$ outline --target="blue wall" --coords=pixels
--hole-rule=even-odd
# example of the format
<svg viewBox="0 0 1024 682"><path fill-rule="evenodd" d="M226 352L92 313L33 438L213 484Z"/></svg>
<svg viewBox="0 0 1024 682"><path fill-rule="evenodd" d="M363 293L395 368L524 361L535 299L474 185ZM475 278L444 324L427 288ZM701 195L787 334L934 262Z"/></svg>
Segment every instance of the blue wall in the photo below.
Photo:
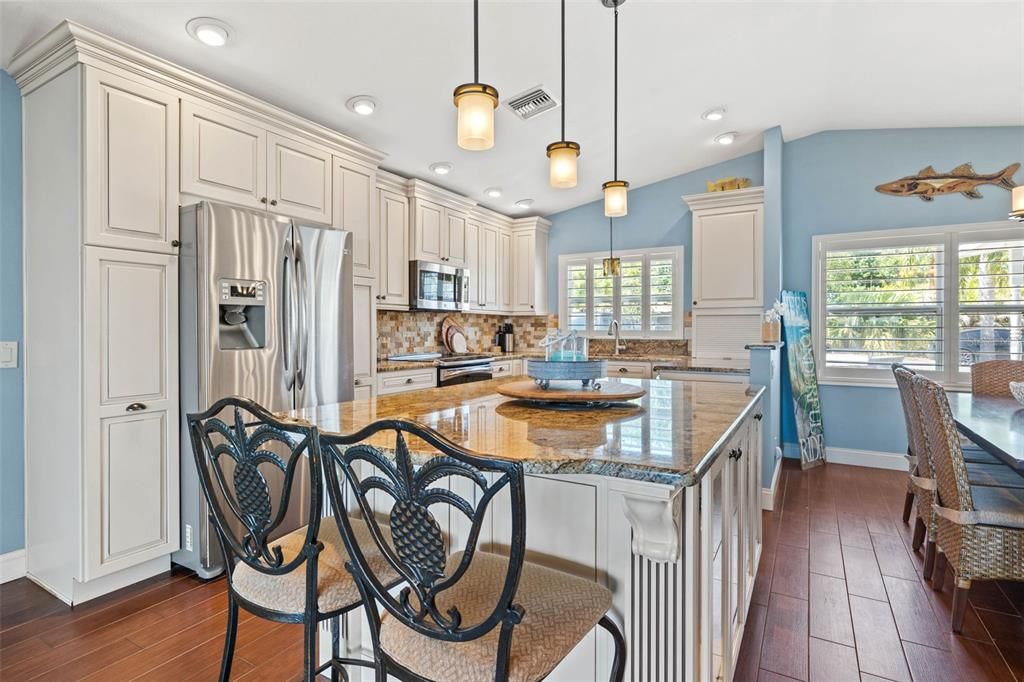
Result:
<svg viewBox="0 0 1024 682"><path fill-rule="evenodd" d="M983 199L971 200L959 195L940 197L930 203L913 198L882 195L873 189L879 183L912 174L929 165L943 172L970 161L978 172L993 172L1015 162L1024 162L1024 127L996 127L988 128L914 129L825 132L796 140L784 145L783 172L783 288L811 292L811 236L823 234L1005 220L1010 207L1010 193L994 186L980 187ZM896 453L906 449L905 429L897 391L892 388L821 386L821 400L827 446ZM787 379L783 387L783 439L788 445L797 443ZM1024 182L1024 171L1017 172L1016 182ZM795 449L787 445L787 456Z"/></svg>
<svg viewBox="0 0 1024 682"><path fill-rule="evenodd" d="M706 192L706 182L728 176L748 177L755 186L763 182L763 156L760 151L725 162L630 190L628 216L615 220L615 249L621 249L684 245L686 268L684 298L687 310L690 305L690 264L692 241L692 215L681 196ZM550 312L558 313L558 282L557 267L558 257L563 254L594 252L608 249L608 218L603 216L603 201L597 201L546 217L550 219L548 302Z"/></svg>
<svg viewBox="0 0 1024 682"><path fill-rule="evenodd" d="M19 342L19 357L22 350L22 288L21 265L22 242L21 97L15 82L5 71L0 71L0 340ZM0 369L0 555L24 547L23 372L20 356L17 369Z"/></svg>

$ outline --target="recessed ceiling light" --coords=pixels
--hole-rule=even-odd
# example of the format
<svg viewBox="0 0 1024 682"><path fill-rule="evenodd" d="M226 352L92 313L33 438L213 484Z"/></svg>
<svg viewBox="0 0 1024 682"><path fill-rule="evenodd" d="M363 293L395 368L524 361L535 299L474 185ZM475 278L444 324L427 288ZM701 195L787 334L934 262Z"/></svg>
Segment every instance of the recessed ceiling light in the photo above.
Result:
<svg viewBox="0 0 1024 682"><path fill-rule="evenodd" d="M717 107L705 111L701 116L702 120L715 121L720 121L725 117L726 111L724 107Z"/></svg>
<svg viewBox="0 0 1024 682"><path fill-rule="evenodd" d="M739 133L733 132L727 132L719 135L714 138L714 142L715 142L721 145L731 145L735 140L738 134Z"/></svg>
<svg viewBox="0 0 1024 682"><path fill-rule="evenodd" d="M490 187L484 190L485 195L491 198L498 198L502 196L502 192L501 188L497 187Z"/></svg>
<svg viewBox="0 0 1024 682"><path fill-rule="evenodd" d="M452 168L451 164L447 162L438 162L430 165L430 170L436 174L441 175L446 175L451 172Z"/></svg>
<svg viewBox="0 0 1024 682"><path fill-rule="evenodd" d="M227 24L220 20L208 17L198 17L190 20L186 25L186 30L191 37L208 46L217 47L225 45L228 40L230 33L230 28Z"/></svg>
<svg viewBox="0 0 1024 682"><path fill-rule="evenodd" d="M350 98L346 103L346 107L351 111L357 114L365 116L373 114L377 105L375 99L367 95L361 95Z"/></svg>
<svg viewBox="0 0 1024 682"><path fill-rule="evenodd" d="M526 198L518 200L514 203L517 208L526 209L530 208L534 203L534 199L530 198Z"/></svg>

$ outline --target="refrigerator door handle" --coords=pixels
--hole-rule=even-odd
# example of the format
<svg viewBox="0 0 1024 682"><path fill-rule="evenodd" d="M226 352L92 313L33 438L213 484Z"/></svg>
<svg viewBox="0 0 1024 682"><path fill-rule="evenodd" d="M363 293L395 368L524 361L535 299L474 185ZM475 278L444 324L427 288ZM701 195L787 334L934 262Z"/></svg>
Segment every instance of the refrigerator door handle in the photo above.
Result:
<svg viewBox="0 0 1024 682"><path fill-rule="evenodd" d="M309 336L308 331L309 327L307 317L309 313L308 284L305 257L301 238L296 238L295 243L296 254L295 259L295 265L297 285L296 290L298 294L298 320L297 359L295 365L295 377L299 389L303 389L305 384L307 362L308 358Z"/></svg>
<svg viewBox="0 0 1024 682"><path fill-rule="evenodd" d="M291 390L295 381L295 369L292 356L294 348L292 328L293 328L293 313L291 307L294 283L293 268L292 245L290 239L286 238L284 248L284 254L282 260L282 271L280 293L281 304L280 311L280 318L281 340L283 353L285 389Z"/></svg>

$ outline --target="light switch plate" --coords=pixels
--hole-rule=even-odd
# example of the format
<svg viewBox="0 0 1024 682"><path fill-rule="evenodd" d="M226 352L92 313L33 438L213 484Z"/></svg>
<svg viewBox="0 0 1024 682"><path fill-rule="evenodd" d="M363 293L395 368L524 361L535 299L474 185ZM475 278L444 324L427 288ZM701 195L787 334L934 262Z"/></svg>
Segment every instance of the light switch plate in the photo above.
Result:
<svg viewBox="0 0 1024 682"><path fill-rule="evenodd" d="M18 342L0 342L0 368L17 368L18 364Z"/></svg>

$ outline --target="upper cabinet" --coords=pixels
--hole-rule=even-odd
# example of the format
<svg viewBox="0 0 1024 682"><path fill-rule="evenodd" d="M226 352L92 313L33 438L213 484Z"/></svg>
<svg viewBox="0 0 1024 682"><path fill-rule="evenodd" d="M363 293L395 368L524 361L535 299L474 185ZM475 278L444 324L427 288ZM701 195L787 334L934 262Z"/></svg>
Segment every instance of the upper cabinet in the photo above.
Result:
<svg viewBox="0 0 1024 682"><path fill-rule="evenodd" d="M534 217L513 220L512 235L512 244L511 311L527 314L545 314L547 306L547 285L546 287L549 220Z"/></svg>
<svg viewBox="0 0 1024 682"><path fill-rule="evenodd" d="M411 201L413 216L411 258L415 260L424 260L462 267L467 263L466 240L466 223L475 202L418 180L409 180L407 194Z"/></svg>
<svg viewBox="0 0 1024 682"><path fill-rule="evenodd" d="M683 200L691 207L693 217L693 243L692 276L693 305L697 310L709 308L761 308L763 304L762 260L763 256L763 187L687 196Z"/></svg>
<svg viewBox="0 0 1024 682"><path fill-rule="evenodd" d="M182 104L181 149L181 192L275 212L314 222L330 224L332 220L332 155L329 150L267 129L256 120L185 100Z"/></svg>
<svg viewBox="0 0 1024 682"><path fill-rule="evenodd" d="M178 96L172 91L131 80L91 68L85 68L84 158L87 170L84 175L86 212L85 244L167 253L173 252L178 235L178 210L177 187L179 107Z"/></svg>
<svg viewBox="0 0 1024 682"><path fill-rule="evenodd" d="M333 222L335 227L352 232L352 248L353 274L358 277L376 278L379 270L377 211L376 169L356 164L335 156L333 172L334 192Z"/></svg>
<svg viewBox="0 0 1024 682"><path fill-rule="evenodd" d="M499 228L486 223L481 223L477 240L478 253L477 264L477 272L470 274L475 278L477 295L476 302L479 309L486 311L500 311L499 299L500 295L499 288L500 279L503 269L499 267Z"/></svg>
<svg viewBox="0 0 1024 682"><path fill-rule="evenodd" d="M409 201L404 192L404 179L378 171L378 240L379 248L378 291L376 301L379 307L407 308L410 302L409 275L410 246Z"/></svg>

